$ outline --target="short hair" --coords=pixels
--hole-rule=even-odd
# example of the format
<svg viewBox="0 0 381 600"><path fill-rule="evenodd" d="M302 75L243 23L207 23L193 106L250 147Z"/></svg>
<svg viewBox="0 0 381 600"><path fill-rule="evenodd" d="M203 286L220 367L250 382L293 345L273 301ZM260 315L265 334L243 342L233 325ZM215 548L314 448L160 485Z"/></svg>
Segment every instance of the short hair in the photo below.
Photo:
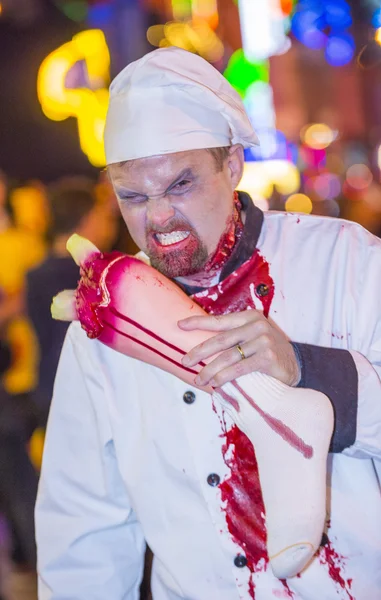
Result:
<svg viewBox="0 0 381 600"><path fill-rule="evenodd" d="M83 177L65 177L52 184L48 189L48 195L51 217L51 222L49 236L52 240L56 235L70 234L78 227L83 219L89 214L96 204L96 197L94 188L94 184L90 179Z"/></svg>
<svg viewBox="0 0 381 600"><path fill-rule="evenodd" d="M218 147L214 148L210 148L206 150L213 156L216 166L217 172L219 172L223 170L225 160L227 159L229 155L230 147Z"/></svg>

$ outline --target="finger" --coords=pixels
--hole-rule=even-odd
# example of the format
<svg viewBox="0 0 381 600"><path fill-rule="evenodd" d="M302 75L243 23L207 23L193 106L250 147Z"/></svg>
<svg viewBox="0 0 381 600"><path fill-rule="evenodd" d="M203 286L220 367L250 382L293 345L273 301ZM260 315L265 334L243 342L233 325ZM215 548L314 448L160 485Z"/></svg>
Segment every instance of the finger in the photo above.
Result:
<svg viewBox="0 0 381 600"><path fill-rule="evenodd" d="M240 370L239 365L244 363L246 359L242 359L242 356L237 347L237 344L233 347L223 352L201 370L195 380L198 385L207 385L210 381L214 381L213 387L220 384L218 376L221 371L233 366ZM241 344L240 346L245 357L249 356L249 344Z"/></svg>
<svg viewBox="0 0 381 600"><path fill-rule="evenodd" d="M191 367L205 360L233 347L242 342L248 337L247 325L226 331L224 331L206 340L189 351L182 359L182 365Z"/></svg>
<svg viewBox="0 0 381 600"><path fill-rule="evenodd" d="M263 313L253 309L225 315L208 315L191 317L178 321L179 328L186 330L192 330L221 331L242 326L251 321L255 321L259 319L264 319Z"/></svg>
<svg viewBox="0 0 381 600"><path fill-rule="evenodd" d="M213 387L217 386L220 387L227 383L237 379L242 376L251 373L256 372L260 372L266 374L271 374L266 372L267 369L263 365L261 361L254 360L252 356L248 359L242 360L219 371L210 381L210 385Z"/></svg>
<svg viewBox="0 0 381 600"><path fill-rule="evenodd" d="M242 326L227 331L223 331L215 336L211 337L189 351L182 359L182 364L187 367L193 366L226 350L234 347L239 344L251 342L253 343L258 340L259 347L264 344L270 338L271 326L266 319L256 319L258 320L249 322ZM251 353L257 349L255 347Z"/></svg>
<svg viewBox="0 0 381 600"><path fill-rule="evenodd" d="M276 377L283 376L277 361L277 355L271 344L271 337L265 333L245 343L241 343L240 346L245 358L243 359L236 345L228 351L222 353L202 369L199 374L201 382L206 383L214 387L222 385L225 383L250 372L257 371Z"/></svg>
<svg viewBox="0 0 381 600"><path fill-rule="evenodd" d="M273 377L284 383L289 384L287 374L278 362L276 354L273 349L267 347L263 347L246 359L227 366L214 375L208 382L212 387L219 387L242 376L250 373L257 372Z"/></svg>

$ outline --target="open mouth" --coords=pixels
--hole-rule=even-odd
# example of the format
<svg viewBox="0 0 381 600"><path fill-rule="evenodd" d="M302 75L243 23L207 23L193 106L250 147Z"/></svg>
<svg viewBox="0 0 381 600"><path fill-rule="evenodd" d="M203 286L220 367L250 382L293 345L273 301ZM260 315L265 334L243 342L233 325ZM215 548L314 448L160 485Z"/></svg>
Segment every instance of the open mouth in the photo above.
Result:
<svg viewBox="0 0 381 600"><path fill-rule="evenodd" d="M179 243L183 241L189 237L190 233L189 231L175 231L168 233L155 233L154 236L155 240L162 246L168 246L173 245Z"/></svg>

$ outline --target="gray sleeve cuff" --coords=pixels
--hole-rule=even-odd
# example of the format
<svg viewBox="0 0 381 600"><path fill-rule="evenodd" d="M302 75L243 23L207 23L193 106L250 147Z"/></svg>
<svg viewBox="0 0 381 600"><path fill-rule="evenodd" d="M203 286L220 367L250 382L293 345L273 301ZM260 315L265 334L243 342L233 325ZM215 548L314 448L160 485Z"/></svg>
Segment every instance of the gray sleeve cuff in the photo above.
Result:
<svg viewBox="0 0 381 600"><path fill-rule="evenodd" d="M301 379L297 387L313 389L322 392L330 399L334 409L335 423L333 435L329 452L337 453L354 444L356 437L357 411L358 405L358 375L355 363L349 351L341 349L327 348L306 344L291 342L301 369Z"/></svg>

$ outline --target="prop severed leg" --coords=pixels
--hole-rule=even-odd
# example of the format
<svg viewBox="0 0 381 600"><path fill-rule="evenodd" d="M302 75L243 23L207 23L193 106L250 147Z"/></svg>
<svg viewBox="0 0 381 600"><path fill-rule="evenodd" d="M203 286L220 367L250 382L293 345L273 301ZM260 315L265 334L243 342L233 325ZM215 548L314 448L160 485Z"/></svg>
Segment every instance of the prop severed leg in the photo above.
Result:
<svg viewBox="0 0 381 600"><path fill-rule="evenodd" d="M273 572L279 579L294 576L308 564L319 546L323 532L326 508L326 466L328 450L333 428L333 410L329 399L321 393L311 390L291 388L272 378L258 373L243 376L219 389L204 388L222 403L237 425L249 438L255 448L266 515L268 553ZM78 318L88 335L125 354L166 370L192 385L196 374L200 371L204 362L190 370L181 364L181 358L192 348L210 337L213 333L199 331L185 332L177 326L178 320L205 312L183 293L177 285L149 266L132 257L118 253L103 255L89 242L78 236L72 236L68 243L68 248L81 268L81 279L76 291L60 293L53 301L52 313L55 318L70 320Z"/></svg>

